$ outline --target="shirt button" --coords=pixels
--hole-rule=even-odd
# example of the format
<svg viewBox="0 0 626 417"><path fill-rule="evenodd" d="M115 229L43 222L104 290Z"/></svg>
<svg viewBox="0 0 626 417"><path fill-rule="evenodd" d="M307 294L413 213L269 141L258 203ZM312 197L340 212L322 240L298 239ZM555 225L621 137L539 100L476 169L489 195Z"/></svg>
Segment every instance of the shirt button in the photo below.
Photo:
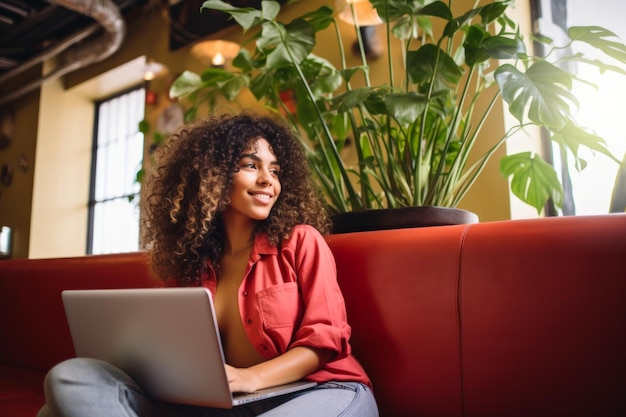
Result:
<svg viewBox="0 0 626 417"><path fill-rule="evenodd" d="M246 291L244 291L243 294L244 297L248 295L248 292Z"/></svg>
<svg viewBox="0 0 626 417"><path fill-rule="evenodd" d="M262 349L264 350L268 350L268 346L266 345L262 345Z"/></svg>
<svg viewBox="0 0 626 417"><path fill-rule="evenodd" d="M249 324L252 324L252 320L253 319L249 318L245 321Z"/></svg>

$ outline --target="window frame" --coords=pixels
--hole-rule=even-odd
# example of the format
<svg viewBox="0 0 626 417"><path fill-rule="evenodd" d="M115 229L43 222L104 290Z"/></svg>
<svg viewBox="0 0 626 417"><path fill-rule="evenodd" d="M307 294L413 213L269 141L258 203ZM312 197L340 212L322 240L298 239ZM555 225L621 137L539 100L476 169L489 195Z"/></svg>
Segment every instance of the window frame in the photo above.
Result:
<svg viewBox="0 0 626 417"><path fill-rule="evenodd" d="M90 172L88 207L87 232L86 241L86 254L90 255L94 255L94 246L96 211L97 206L104 203L121 199L126 197L131 204L139 204L139 199L141 192L141 184L136 193L126 194L114 197L106 196L101 200L96 199L97 187L97 180L99 143L100 113L101 107L106 103L139 90L143 90L143 99L144 107L142 119L145 118L145 102L146 94L148 90L145 84L139 84L98 100L94 101L94 120L92 136L92 142ZM145 137L142 141L142 151L145 147ZM139 123L137 123L137 133L140 134ZM101 252L104 253L121 253L121 251L115 251L113 252ZM143 164L143 152L140 164ZM130 136L124 140L129 141ZM137 242L139 250L139 242Z"/></svg>

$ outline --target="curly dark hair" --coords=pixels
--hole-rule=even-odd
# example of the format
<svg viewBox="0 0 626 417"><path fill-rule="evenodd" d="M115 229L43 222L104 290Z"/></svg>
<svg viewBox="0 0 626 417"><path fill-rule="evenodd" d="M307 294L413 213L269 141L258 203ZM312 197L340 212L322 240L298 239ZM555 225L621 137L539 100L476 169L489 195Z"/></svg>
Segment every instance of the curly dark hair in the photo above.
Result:
<svg viewBox="0 0 626 417"><path fill-rule="evenodd" d="M155 167L146 180L142 208L143 242L150 256L152 269L156 276L166 281L175 280L179 286L198 285L207 260L218 269L224 243L222 213L229 204L233 178L240 156L247 146L262 137L267 140L279 162L282 191L268 218L258 223L254 233L266 232L272 245L276 245L289 235L295 225L308 223L324 234L330 231L330 222L319 195L312 183L302 148L290 129L267 116L245 113L234 116L230 115L215 116L184 125L155 151Z"/></svg>

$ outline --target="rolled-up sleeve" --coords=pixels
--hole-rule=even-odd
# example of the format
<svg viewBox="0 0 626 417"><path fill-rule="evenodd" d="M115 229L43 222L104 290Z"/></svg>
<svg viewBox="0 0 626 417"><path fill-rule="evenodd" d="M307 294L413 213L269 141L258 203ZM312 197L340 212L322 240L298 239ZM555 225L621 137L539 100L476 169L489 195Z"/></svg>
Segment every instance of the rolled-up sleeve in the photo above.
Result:
<svg viewBox="0 0 626 417"><path fill-rule="evenodd" d="M281 251L283 256L295 268L304 308L302 319L299 327L296 331L290 347L305 346L335 351L337 355L335 359L343 358L349 354L349 341L351 330L347 322L346 311L343 296L337 282L335 259L325 240L317 230L308 226L300 226L295 229L292 236L283 247Z"/></svg>

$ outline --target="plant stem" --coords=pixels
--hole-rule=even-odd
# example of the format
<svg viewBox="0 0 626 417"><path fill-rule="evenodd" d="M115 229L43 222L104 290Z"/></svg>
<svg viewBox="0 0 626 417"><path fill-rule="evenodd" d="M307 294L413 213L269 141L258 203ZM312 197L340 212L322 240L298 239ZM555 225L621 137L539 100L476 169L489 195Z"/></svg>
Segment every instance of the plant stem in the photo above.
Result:
<svg viewBox="0 0 626 417"><path fill-rule="evenodd" d="M462 92L458 100L454 114L448 129L448 133L444 147L442 151L443 156L440 160L437 169L436 174L432 180L438 182L446 163L445 155L447 155L448 149L457 131L459 122L468 90L475 71L475 66L469 67L469 72L463 86ZM437 186L433 183L429 192L432 195L435 191Z"/></svg>
<svg viewBox="0 0 626 417"><path fill-rule="evenodd" d="M289 43L285 37L283 28L279 26L278 22L272 21L272 24L276 25L277 30L281 35L281 42L289 55L290 59L296 70L311 102L314 108L320 122L326 138L330 146L333 153L333 157L338 161L338 167L345 184L344 184L348 191L350 201L354 201L358 199L350 182L350 180L341 161L341 157L335 143L331 132L325 121L314 95L299 64L296 61L290 48ZM339 188L342 184L336 184Z"/></svg>
<svg viewBox="0 0 626 417"><path fill-rule="evenodd" d="M389 13L388 8L389 10L388 0L385 3L385 24L387 39L387 51L389 74L390 86L393 91L394 85L394 71L392 55L391 40L391 31L389 21Z"/></svg>
<svg viewBox="0 0 626 417"><path fill-rule="evenodd" d="M456 206L462 199L473 185L489 160L499 147L502 146L511 135L516 131L523 129L523 125L517 125L508 130L495 145L482 155L467 171L461 180L458 185L461 189L456 195L452 203L452 207Z"/></svg>
<svg viewBox="0 0 626 417"><path fill-rule="evenodd" d="M453 163L453 167L451 171L455 172L454 178L448 178L446 186L446 194L452 194L453 204L454 207L461 199L454 195L454 187L458 188L460 184L464 184L459 179L465 166L478 135L491 112L494 107L497 100L500 96L499 89L491 99L478 124L471 135L468 136L468 139L463 141L458 154ZM483 168L476 172L475 177L479 175ZM504 140L508 139L508 135L504 135ZM470 182L473 183L475 179L473 177ZM470 113L467 120L469 124Z"/></svg>
<svg viewBox="0 0 626 417"><path fill-rule="evenodd" d="M360 136L355 118L353 112L347 112L350 122L350 126L352 131L355 149L357 153L358 168L358 177L362 179L360 183L361 191L361 207L352 207L353 209L364 208L368 207L367 195L368 191L367 188L369 185L369 176L365 175L363 171L364 169L362 162L364 160L363 151L360 144ZM340 53L341 64L344 71L347 69L347 65L345 57L345 50L343 46L343 42L340 30L335 20L333 20L336 36L337 36ZM349 80L346 80L346 90L351 92L352 88ZM338 161L339 163L343 165L343 161ZM363 116L361 113L361 120L363 120Z"/></svg>
<svg viewBox="0 0 626 417"><path fill-rule="evenodd" d="M364 68L368 68L368 65L365 53L362 36L361 35L360 27L354 6L353 2L349 2L354 24L356 35L362 64ZM365 84L369 87L371 86L369 75L369 71L364 71Z"/></svg>

